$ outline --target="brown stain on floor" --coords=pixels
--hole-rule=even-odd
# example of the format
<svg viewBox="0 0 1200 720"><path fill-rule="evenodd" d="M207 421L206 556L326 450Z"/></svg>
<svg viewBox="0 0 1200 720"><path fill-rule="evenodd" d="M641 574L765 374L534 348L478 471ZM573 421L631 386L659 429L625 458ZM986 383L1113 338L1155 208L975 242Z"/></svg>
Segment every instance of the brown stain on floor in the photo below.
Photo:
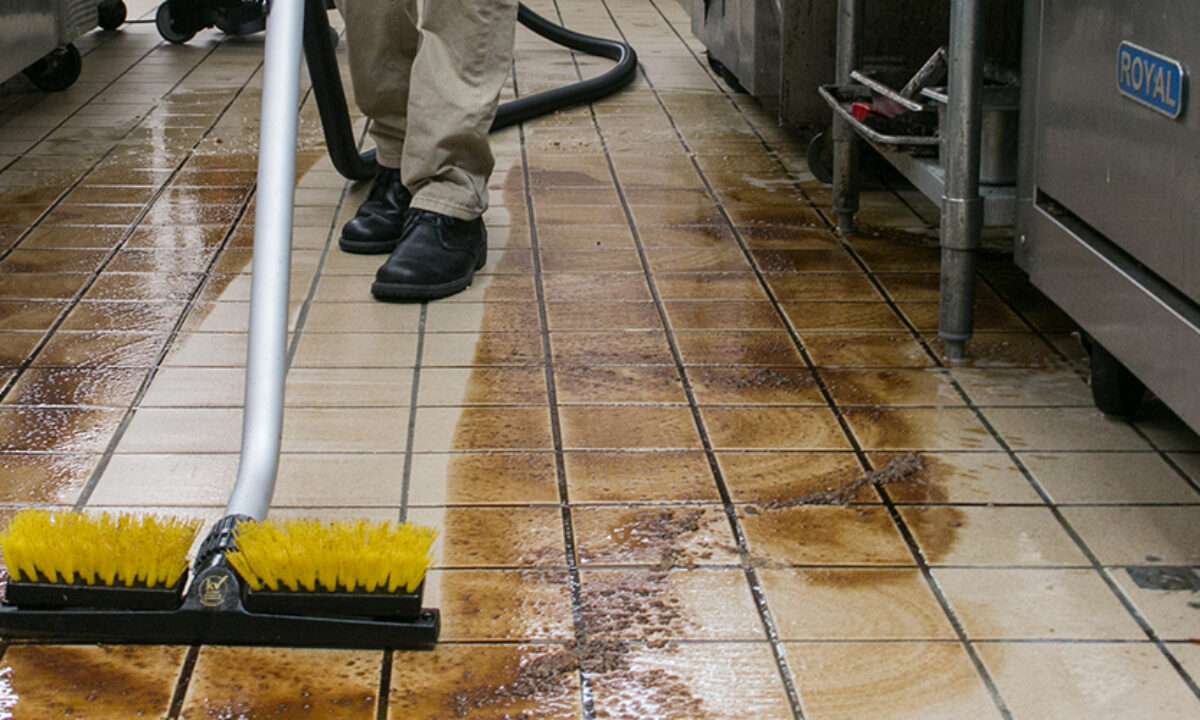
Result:
<svg viewBox="0 0 1200 720"><path fill-rule="evenodd" d="M12 646L5 652L3 663L13 696L12 717L160 717L166 714L186 648L175 647L81 646Z"/></svg>

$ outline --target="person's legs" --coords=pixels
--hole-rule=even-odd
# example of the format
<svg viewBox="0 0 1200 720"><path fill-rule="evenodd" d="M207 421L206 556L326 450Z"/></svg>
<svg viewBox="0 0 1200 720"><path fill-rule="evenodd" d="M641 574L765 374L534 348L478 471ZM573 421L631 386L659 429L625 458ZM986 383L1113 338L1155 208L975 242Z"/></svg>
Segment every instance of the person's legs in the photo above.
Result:
<svg viewBox="0 0 1200 720"><path fill-rule="evenodd" d="M347 48L352 84L357 105L371 121L370 132L375 142L380 169L367 199L344 229L339 244L344 251L360 253L388 253L394 248L399 239L411 196L403 184L401 170L407 131L410 78L419 43L417 0L337 0L346 24Z"/></svg>
<svg viewBox="0 0 1200 720"><path fill-rule="evenodd" d="M486 235L481 218L488 201L488 181L494 165L488 135L512 58L518 0L425 0L420 21L420 46L412 66L405 141L401 168L404 184L413 194L401 241L377 274L371 291L377 298L391 300L433 299L458 292L470 285L475 272L486 260Z"/></svg>

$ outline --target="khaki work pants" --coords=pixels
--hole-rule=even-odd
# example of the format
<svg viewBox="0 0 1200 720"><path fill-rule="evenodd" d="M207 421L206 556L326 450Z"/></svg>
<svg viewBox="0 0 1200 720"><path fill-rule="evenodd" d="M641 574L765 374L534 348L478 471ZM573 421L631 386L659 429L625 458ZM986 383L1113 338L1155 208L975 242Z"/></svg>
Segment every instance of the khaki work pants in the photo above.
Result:
<svg viewBox="0 0 1200 720"><path fill-rule="evenodd" d="M488 135L512 58L518 0L337 0L346 24L347 49L355 98L362 112L372 120L371 132L381 165L400 169L403 183L413 195L412 206L466 220L477 218L487 209L488 181L494 165Z"/></svg>

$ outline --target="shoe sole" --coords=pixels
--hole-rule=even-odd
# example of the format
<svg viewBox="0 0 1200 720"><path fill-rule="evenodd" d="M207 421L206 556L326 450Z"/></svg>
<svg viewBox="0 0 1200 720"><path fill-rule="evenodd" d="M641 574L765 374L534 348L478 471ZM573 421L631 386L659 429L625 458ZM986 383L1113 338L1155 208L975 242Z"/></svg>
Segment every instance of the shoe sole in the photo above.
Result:
<svg viewBox="0 0 1200 720"><path fill-rule="evenodd" d="M475 272L483 267L486 263L486 247L475 267L465 277L447 283L432 285L418 285L402 283L393 283L374 281L371 287L371 293L377 300L392 301L409 301L432 300L450 296L467 289L472 283Z"/></svg>
<svg viewBox="0 0 1200 720"><path fill-rule="evenodd" d="M386 242L357 241L341 237L339 240L339 247L342 251L353 254L388 254L392 252L400 242L398 240Z"/></svg>

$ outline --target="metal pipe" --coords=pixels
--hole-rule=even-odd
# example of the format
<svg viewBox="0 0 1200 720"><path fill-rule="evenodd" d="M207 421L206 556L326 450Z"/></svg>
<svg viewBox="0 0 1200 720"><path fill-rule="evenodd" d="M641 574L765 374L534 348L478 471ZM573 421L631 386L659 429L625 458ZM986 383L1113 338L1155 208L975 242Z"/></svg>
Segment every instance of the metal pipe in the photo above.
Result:
<svg viewBox="0 0 1200 720"><path fill-rule="evenodd" d="M263 95L259 136L259 155L248 350L241 454L237 480L226 507L226 515L241 515L260 520L266 516L275 483L282 432L284 383L287 366L287 338L290 261L298 122L299 82L304 0L273 0L268 14L263 77Z"/></svg>
<svg viewBox="0 0 1200 720"><path fill-rule="evenodd" d="M837 217L838 230L846 231L853 229L853 218L859 207L859 158L861 141L849 123L835 114L831 131L833 146L833 184L832 189L833 209ZM860 66L864 31L865 0L839 0L837 9L836 82L840 85L846 85L851 81L850 74Z"/></svg>
<svg viewBox="0 0 1200 720"><path fill-rule="evenodd" d="M947 357L954 362L965 357L965 342L973 335L974 287L975 264L983 218L983 202L979 194L980 150L983 48L981 0L952 0L950 23L948 96L946 123L942 130L941 157L945 172L945 186L941 212L941 273L939 335L945 341Z"/></svg>

